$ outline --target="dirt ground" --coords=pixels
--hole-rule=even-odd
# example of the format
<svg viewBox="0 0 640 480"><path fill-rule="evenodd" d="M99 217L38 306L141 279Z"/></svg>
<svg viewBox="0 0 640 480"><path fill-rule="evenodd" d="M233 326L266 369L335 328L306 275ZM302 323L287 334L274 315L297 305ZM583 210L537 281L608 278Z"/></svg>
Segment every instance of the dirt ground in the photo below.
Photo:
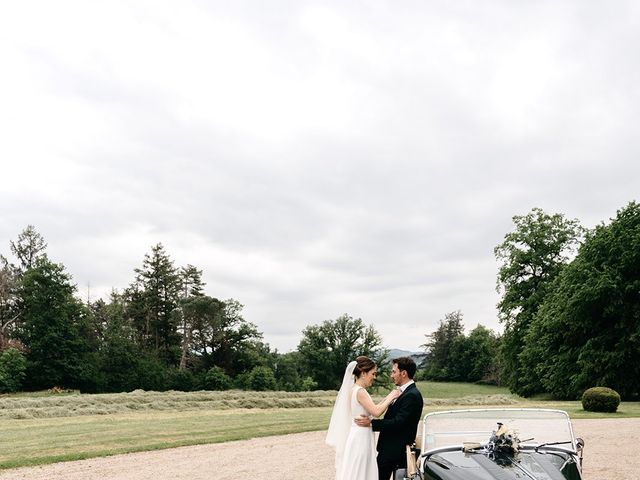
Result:
<svg viewBox="0 0 640 480"><path fill-rule="evenodd" d="M0 480L144 480L229 480L241 478L259 478L263 480L292 480L302 478L309 480L328 480L334 478L333 461L333 450L324 444L324 432L305 433L216 444L187 447L54 464L49 466L16 469L0 472ZM584 473L585 480L640 480L640 470L637 465L640 454L640 418L618 420L573 420L575 434L585 440Z"/></svg>

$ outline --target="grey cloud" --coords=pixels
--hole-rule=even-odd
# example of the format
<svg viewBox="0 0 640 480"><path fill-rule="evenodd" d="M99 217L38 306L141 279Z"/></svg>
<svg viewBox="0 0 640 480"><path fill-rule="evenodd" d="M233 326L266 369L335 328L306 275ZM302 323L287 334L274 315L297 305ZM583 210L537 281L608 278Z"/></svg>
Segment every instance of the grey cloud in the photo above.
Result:
<svg viewBox="0 0 640 480"><path fill-rule="evenodd" d="M120 23L123 39L110 39L61 15L50 19L71 32L85 35L82 44L39 35L26 10L17 16L26 23L23 29L2 28L18 74L33 81L3 89L0 99L37 99L34 116L55 119L53 141L44 124L11 121L22 114L16 101L0 117L8 135L25 136L25 124L34 129L19 149L0 144L0 158L28 161L31 176L6 174L13 188L0 191L0 252L8 254L8 244L26 224L34 224L46 237L55 260L65 264L83 292L89 281L95 296L127 285L153 243L162 242L179 266L190 262L204 270L208 293L221 298L234 297L245 304L245 317L265 332L265 340L283 351L296 346L303 326L349 313L377 326L388 346L415 349L446 313L461 308L469 328L480 322L497 330L494 248L511 228L511 218L537 207L579 218L587 227L606 220L637 195L637 79L640 63L631 47L637 44L636 15L617 6L578 2L408 3L372 2L364 4L279 2L281 9L249 1L223 5L200 2L185 4L180 16L136 4L85 11L89 23L102 14ZM42 168L61 158L67 161L59 178L48 183ZM157 50L146 47L157 39Z"/></svg>

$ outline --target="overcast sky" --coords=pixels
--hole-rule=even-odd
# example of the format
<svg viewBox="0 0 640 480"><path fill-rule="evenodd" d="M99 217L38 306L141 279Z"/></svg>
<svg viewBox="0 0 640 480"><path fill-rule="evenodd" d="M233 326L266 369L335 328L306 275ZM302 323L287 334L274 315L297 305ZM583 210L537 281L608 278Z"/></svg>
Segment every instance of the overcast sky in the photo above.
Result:
<svg viewBox="0 0 640 480"><path fill-rule="evenodd" d="M512 227L512 216L527 214L533 207L579 219L587 228L608 220L631 200L637 200L640 181L640 77L640 11L632 2L546 1L223 1L83 1L2 2L0 15L0 254L9 255L9 243L30 223L47 239L49 257L67 267L82 297L94 299L129 285L151 246L161 241L177 266L192 264L203 270L209 296L237 299L245 305L244 318L256 324L270 345L284 352L296 348L303 328L347 313L377 327L387 347L416 350L447 312L461 310L468 330L480 323L498 332L495 247Z"/></svg>

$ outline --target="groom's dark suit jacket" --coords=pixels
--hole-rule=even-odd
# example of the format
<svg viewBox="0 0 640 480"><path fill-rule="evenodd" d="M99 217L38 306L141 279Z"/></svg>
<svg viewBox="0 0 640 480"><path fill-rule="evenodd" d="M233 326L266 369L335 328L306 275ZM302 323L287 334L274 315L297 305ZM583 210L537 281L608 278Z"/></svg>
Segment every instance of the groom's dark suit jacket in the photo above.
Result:
<svg viewBox="0 0 640 480"><path fill-rule="evenodd" d="M415 384L411 384L405 390L387 410L383 419L372 419L372 430L380 432L377 445L378 457L386 463L395 462L400 465L406 466L406 445L410 445L415 441L418 424L421 418L424 403L422 396Z"/></svg>

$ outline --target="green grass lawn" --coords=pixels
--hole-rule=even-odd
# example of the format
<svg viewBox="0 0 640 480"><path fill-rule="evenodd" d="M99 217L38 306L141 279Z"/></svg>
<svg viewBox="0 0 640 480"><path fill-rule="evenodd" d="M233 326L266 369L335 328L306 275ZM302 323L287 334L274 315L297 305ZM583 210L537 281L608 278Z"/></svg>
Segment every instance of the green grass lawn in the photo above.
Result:
<svg viewBox="0 0 640 480"><path fill-rule="evenodd" d="M301 393L228 391L224 392L145 392L93 395L69 394L47 395L39 394L0 395L0 469L124 453L198 444L223 442L257 437L326 429L336 392L305 392ZM504 388L457 383L418 382L425 399L425 412L465 408L482 408L494 406L521 408L548 408L565 410L574 418L613 418L640 417L640 402L623 402L615 414L584 412L579 401L565 402L536 399L525 399L511 394Z"/></svg>
<svg viewBox="0 0 640 480"><path fill-rule="evenodd" d="M416 383L423 395L425 402L425 412L464 408L502 407L509 408L537 408L558 409L566 411L573 418L617 418L640 417L640 402L622 402L616 413L606 413L588 412L583 409L580 401L561 401L538 398L527 399L510 393L507 388L488 385L479 385L467 383L447 382L431 382L421 381Z"/></svg>
<svg viewBox="0 0 640 480"><path fill-rule="evenodd" d="M417 385L425 399L453 399L473 395L510 395L509 390L505 387L498 387L491 385L480 385L468 383L452 382L440 382L418 381Z"/></svg>
<svg viewBox="0 0 640 480"><path fill-rule="evenodd" d="M3 419L0 425L0 469L57 462L124 453L207 443L216 443L264 436L322 430L327 427L331 411L330 407L315 408L226 410L220 411L143 411L129 414L95 415L33 419Z"/></svg>

